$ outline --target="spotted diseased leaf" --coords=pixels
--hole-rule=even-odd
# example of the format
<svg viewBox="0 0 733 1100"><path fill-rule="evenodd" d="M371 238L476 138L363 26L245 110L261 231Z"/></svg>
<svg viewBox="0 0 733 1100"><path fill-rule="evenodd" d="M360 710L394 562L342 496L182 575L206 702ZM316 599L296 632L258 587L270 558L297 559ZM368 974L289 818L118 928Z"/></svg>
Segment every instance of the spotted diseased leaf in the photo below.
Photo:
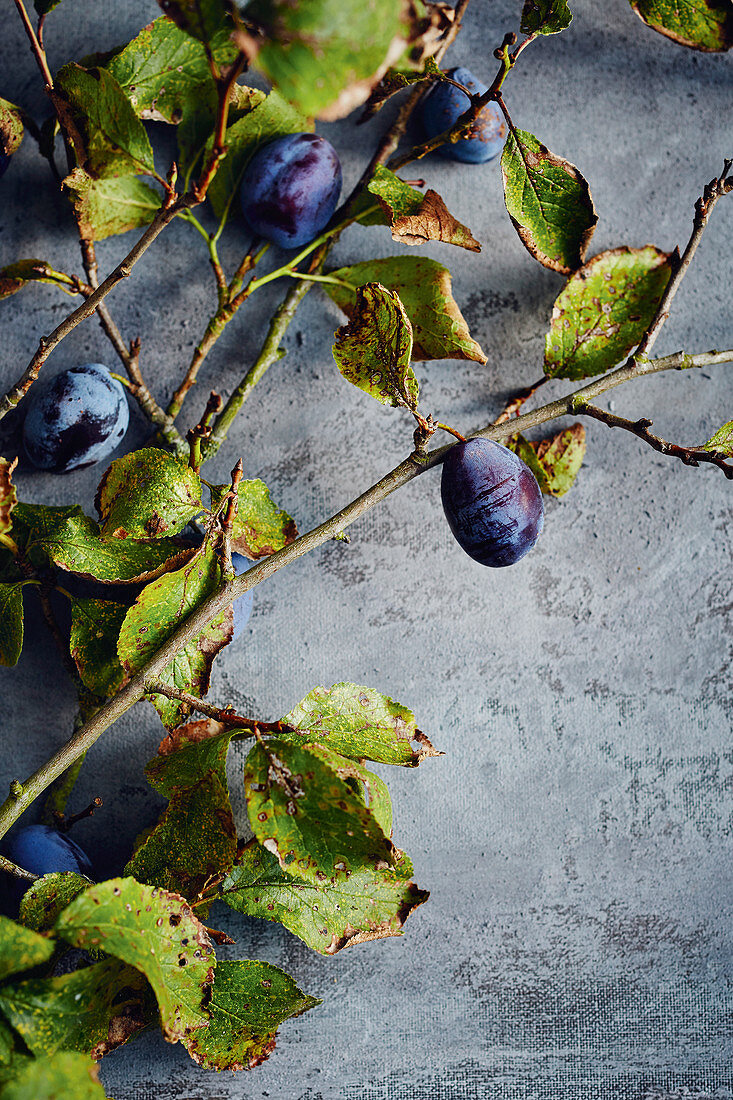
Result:
<svg viewBox="0 0 733 1100"><path fill-rule="evenodd" d="M12 478L13 473L17 465L17 458L10 462L4 458L0 458L0 536L9 534L12 528L12 512L17 504L17 494Z"/></svg>
<svg viewBox="0 0 733 1100"><path fill-rule="evenodd" d="M78 166L64 179L63 184L69 195L78 223L80 235L84 240L100 240L144 226L151 222L161 206L161 196L152 188L133 175L119 176L97 179Z"/></svg>
<svg viewBox="0 0 733 1100"><path fill-rule="evenodd" d="M70 651L84 686L102 699L112 695L123 685L125 674L117 655L117 640L126 614L129 609L128 605L108 600L74 597L71 602L71 618Z"/></svg>
<svg viewBox="0 0 733 1100"><path fill-rule="evenodd" d="M15 105L0 97L0 156L12 156L20 146L24 135L24 128L21 110Z"/></svg>
<svg viewBox="0 0 733 1100"><path fill-rule="evenodd" d="M387 837L392 837L393 815L392 801L386 783L377 775L365 767L363 763L345 758L338 759L334 753L333 766L339 777L347 781L352 791L359 795L372 814Z"/></svg>
<svg viewBox="0 0 733 1100"><path fill-rule="evenodd" d="M178 790L194 787L210 773L216 774L224 786L226 786L226 760L230 741L238 732L235 728L225 726L211 719L198 719L178 727L167 735L160 744L157 756L146 765L146 777L153 788L170 799Z"/></svg>
<svg viewBox="0 0 733 1100"><path fill-rule="evenodd" d="M733 4L728 0L631 0L631 6L644 23L677 43L700 51L719 52L729 50L733 44Z"/></svg>
<svg viewBox="0 0 733 1100"><path fill-rule="evenodd" d="M22 589L22 581L7 583L0 583L0 666L11 667L17 664L22 651L24 634L24 619Z"/></svg>
<svg viewBox="0 0 733 1100"><path fill-rule="evenodd" d="M0 915L0 981L11 975L31 968L47 961L53 954L55 947L54 941L28 928L25 928L4 916Z"/></svg>
<svg viewBox="0 0 733 1100"><path fill-rule="evenodd" d="M278 735L291 743L311 742L324 744L341 755L358 760L364 758L386 764L416 766L427 757L439 755L425 735L417 729L414 714L405 707L373 689L341 681L330 688L316 687L282 719L283 726L292 728Z"/></svg>
<svg viewBox="0 0 733 1100"><path fill-rule="evenodd" d="M717 453L729 457L733 457L733 421L730 421L721 427L710 440L703 444L701 449L707 451Z"/></svg>
<svg viewBox="0 0 733 1100"><path fill-rule="evenodd" d="M56 977L23 981L0 989L0 1009L36 1057L51 1056L63 1050L87 1054L96 1060L125 1042L134 1034L155 1018L155 1002L144 976L137 970L114 959L109 960Z"/></svg>
<svg viewBox="0 0 733 1100"><path fill-rule="evenodd" d="M373 814L337 770L346 763L343 758L321 745L296 746L274 739L252 748L245 766L245 788L250 824L256 837L267 850L276 855L283 869L303 879L320 884L343 882L358 868L383 869L395 863L395 850Z"/></svg>
<svg viewBox="0 0 733 1100"><path fill-rule="evenodd" d="M89 1056L72 1052L58 1052L52 1056L41 1058L16 1057L12 1064L12 1075L1 1091L3 1100L89 1100L105 1100L106 1094L98 1079L98 1067Z"/></svg>
<svg viewBox="0 0 733 1100"><path fill-rule="evenodd" d="M412 346L412 326L399 296L378 283L369 283L357 289L355 305L350 322L337 331L333 354L339 370L346 379L384 405L416 410L418 400L418 382L410 365Z"/></svg>
<svg viewBox="0 0 733 1100"><path fill-rule="evenodd" d="M300 1015L322 1002L303 993L288 974L267 962L246 961L219 962L216 969L211 1000L208 1006L209 1026L192 1037L188 1049L194 1061L205 1068L219 1070L239 1070L255 1068L268 1058L275 1046L277 1028L287 1019Z"/></svg>
<svg viewBox="0 0 733 1100"><path fill-rule="evenodd" d="M9 297L25 286L32 282L40 282L56 286L65 292L73 295L77 293L72 278L64 273L55 271L51 266L44 261L37 259L24 259L0 269L0 300Z"/></svg>
<svg viewBox="0 0 733 1100"><path fill-rule="evenodd" d="M103 68L86 69L74 62L64 66L56 76L55 87L68 104L74 122L80 133L83 148L75 147L78 165L96 177L134 175L138 173L155 174L153 152L145 129L124 92L110 72Z"/></svg>
<svg viewBox="0 0 733 1100"><path fill-rule="evenodd" d="M234 909L247 915L278 922L316 951L324 955L331 955L346 947L369 941L403 934L404 923L413 910L429 898L428 892L418 889L412 881L412 863L403 855L391 869L360 868L336 884L307 882L282 870L276 857L256 843L247 847L221 888L221 900Z"/></svg>
<svg viewBox="0 0 733 1100"><path fill-rule="evenodd" d="M74 872L58 872L45 875L32 883L21 899L19 919L24 926L38 932L46 932L53 928L59 915L76 896L90 885L90 881L83 876Z"/></svg>
<svg viewBox="0 0 733 1100"><path fill-rule="evenodd" d="M438 80L444 77L433 57L427 57L421 68L412 71L395 68L390 68L372 90L357 123L361 124L374 117L388 99L393 95L407 87L430 78Z"/></svg>
<svg viewBox="0 0 733 1100"><path fill-rule="evenodd" d="M571 488L581 467L586 449L586 433L583 424L577 423L551 437L538 441L529 441L519 434L506 444L529 466L535 476L542 491L550 496L561 497Z"/></svg>
<svg viewBox="0 0 733 1100"><path fill-rule="evenodd" d="M344 6L341 0L322 0L317 4L294 4L289 0L251 0L246 9L246 18L261 26L262 38L239 35L239 41L253 62L290 102L296 104L305 114L331 120L343 117L362 104L390 66L398 62L411 42L418 38L422 28L413 4L391 0L374 0L370 3Z"/></svg>
<svg viewBox="0 0 733 1100"><path fill-rule="evenodd" d="M148 448L133 452L113 461L101 480L95 500L104 538L155 538L178 533L202 508L200 477L185 463L166 451L154 448Z"/></svg>
<svg viewBox="0 0 733 1100"><path fill-rule="evenodd" d="M598 253L570 278L554 303L549 333L545 337L545 374L550 377L578 379L602 373L614 366L639 342L653 318L671 273L672 256L651 245L636 249L624 247Z"/></svg>
<svg viewBox="0 0 733 1100"><path fill-rule="evenodd" d="M447 268L429 258L406 255L367 261L332 271L334 276L355 288L374 281L395 292L399 297L411 322L413 330L412 359L417 360L442 359L464 359L485 363L486 357L479 345L471 338L468 327L452 294L451 277ZM325 291L350 319L356 315L356 292L348 287L329 283L322 286Z"/></svg>
<svg viewBox="0 0 733 1100"><path fill-rule="evenodd" d="M118 656L127 674L132 675L141 669L161 646L170 638L182 621L222 585L222 576L220 564L214 552L204 547L182 568L166 574L145 587L125 616L118 640ZM192 641L176 654L159 679L164 683L200 697L208 691L211 669L215 656L231 640L233 625L231 607L222 612ZM189 704L153 693L149 697L167 729L173 729L191 713Z"/></svg>
<svg viewBox="0 0 733 1100"><path fill-rule="evenodd" d="M476 252L482 250L479 242L475 240L469 229L454 218L437 192L429 190L424 194L407 184L386 168L380 165L376 170L361 201L366 211L357 219L364 224L381 224L391 226L393 240L408 245L417 245L431 241L436 241L451 244Z"/></svg>
<svg viewBox="0 0 733 1100"><path fill-rule="evenodd" d="M259 479L240 481L238 492L238 507L232 530L232 550L252 560L259 560L276 552L293 542L298 535L295 521L272 501L268 487ZM212 487L212 507L217 508L230 487L225 485Z"/></svg>
<svg viewBox="0 0 733 1100"><path fill-rule="evenodd" d="M161 889L138 883L133 878L118 878L90 887L64 910L57 921L56 932L73 945L84 949L97 948L133 966L144 974L152 987L158 1002L161 1026L165 1036L171 1042L186 1040L195 1029L206 1026L204 1007L211 990L215 958L213 946L203 926L180 896Z"/></svg>
<svg viewBox="0 0 733 1100"><path fill-rule="evenodd" d="M573 17L566 0L525 0L521 18L520 28L523 33L530 34L550 35L561 32L568 27Z"/></svg>
<svg viewBox="0 0 733 1100"><path fill-rule="evenodd" d="M551 152L531 133L516 129L509 132L501 159L501 166L506 208L521 240L532 256L545 267L563 274L569 274L581 266L598 219L587 182L575 166Z"/></svg>
<svg viewBox="0 0 733 1100"><path fill-rule="evenodd" d="M159 0L159 4L164 13L183 31L208 45L223 29L232 27L230 15L231 5L227 0Z"/></svg>

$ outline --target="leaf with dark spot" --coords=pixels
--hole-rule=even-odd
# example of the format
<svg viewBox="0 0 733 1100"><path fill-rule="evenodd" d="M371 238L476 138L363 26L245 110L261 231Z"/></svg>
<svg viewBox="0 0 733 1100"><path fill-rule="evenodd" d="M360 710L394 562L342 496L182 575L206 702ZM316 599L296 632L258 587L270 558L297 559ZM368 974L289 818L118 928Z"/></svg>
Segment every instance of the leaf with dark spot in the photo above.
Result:
<svg viewBox="0 0 733 1100"><path fill-rule="evenodd" d="M630 0L632 8L647 25L677 43L697 50L709 52L720 52L728 50L733 46L733 3L729 0Z"/></svg>
<svg viewBox="0 0 733 1100"><path fill-rule="evenodd" d="M18 149L23 139L24 129L21 111L12 103L0 97L0 156L12 156Z"/></svg>
<svg viewBox="0 0 733 1100"><path fill-rule="evenodd" d="M447 243L476 252L482 250L479 242L475 240L469 229L454 218L437 192L429 189L425 195L400 179L380 164L367 186L367 190L360 200L360 208L364 207L364 213L356 218L363 224L391 226L393 240L408 245L417 245L431 241Z"/></svg>
<svg viewBox="0 0 733 1100"><path fill-rule="evenodd" d="M526 34L533 34L548 35L560 32L568 27L573 18L566 0L525 0L522 12L520 30Z"/></svg>
<svg viewBox="0 0 733 1100"><path fill-rule="evenodd" d="M81 238L92 241L105 239L149 224L161 206L161 197L155 190L133 175L96 179L77 166L63 181L64 188L68 191L75 213Z"/></svg>
<svg viewBox="0 0 733 1100"><path fill-rule="evenodd" d="M83 876L74 872L58 872L45 875L33 882L21 898L19 920L24 926L38 932L45 932L52 928L61 912L76 896L90 885L89 880Z"/></svg>
<svg viewBox="0 0 733 1100"><path fill-rule="evenodd" d="M88 689L101 698L109 697L123 685L125 674L117 655L117 643L120 630L129 606L112 601L88 598L73 597L71 601L71 619L70 652L78 670L82 682Z"/></svg>
<svg viewBox="0 0 733 1100"><path fill-rule="evenodd" d="M288 513L278 508L272 500L267 486L260 479L242 480L238 488L238 506L233 525L231 546L232 550L252 560L258 560L274 553L293 542L298 534L295 522ZM212 508L217 508L229 490L229 486L212 486Z"/></svg>
<svg viewBox="0 0 733 1100"><path fill-rule="evenodd" d="M0 665L11 667L17 664L22 651L24 634L24 618L22 588L23 582L19 581L14 583L0 583Z"/></svg>
<svg viewBox="0 0 733 1100"><path fill-rule="evenodd" d="M54 941L28 928L25 928L4 916L0 915L0 981L17 972L29 969L48 960L53 954L55 947Z"/></svg>
<svg viewBox="0 0 733 1100"><path fill-rule="evenodd" d="M148 448L133 452L113 461L101 480L95 500L104 538L155 538L178 533L202 508L200 477L184 462L166 451L154 448Z"/></svg>
<svg viewBox="0 0 733 1100"><path fill-rule="evenodd" d="M583 424L577 423L542 441L529 441L521 435L516 436L506 443L529 467L535 476L543 493L561 498L572 486L583 462L586 448L586 433Z"/></svg>
<svg viewBox="0 0 733 1100"><path fill-rule="evenodd" d="M384 405L416 410L418 398L418 384L410 363L412 347L412 326L398 295L377 283L369 283L357 289L355 306L349 323L337 331L333 354L339 370L346 379Z"/></svg>

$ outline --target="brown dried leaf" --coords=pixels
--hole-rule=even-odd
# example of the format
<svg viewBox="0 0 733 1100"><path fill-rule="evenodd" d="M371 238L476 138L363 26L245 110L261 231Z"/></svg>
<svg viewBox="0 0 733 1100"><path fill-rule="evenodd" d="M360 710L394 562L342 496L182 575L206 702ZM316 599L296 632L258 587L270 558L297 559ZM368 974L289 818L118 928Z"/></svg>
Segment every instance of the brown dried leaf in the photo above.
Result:
<svg viewBox="0 0 733 1100"><path fill-rule="evenodd" d="M481 252L481 245L473 236L470 230L456 219L449 211L440 195L430 188L426 193L419 209L415 213L403 215L394 221L392 227L392 236L395 241L408 245L418 245L430 241L438 241L459 246L473 252Z"/></svg>

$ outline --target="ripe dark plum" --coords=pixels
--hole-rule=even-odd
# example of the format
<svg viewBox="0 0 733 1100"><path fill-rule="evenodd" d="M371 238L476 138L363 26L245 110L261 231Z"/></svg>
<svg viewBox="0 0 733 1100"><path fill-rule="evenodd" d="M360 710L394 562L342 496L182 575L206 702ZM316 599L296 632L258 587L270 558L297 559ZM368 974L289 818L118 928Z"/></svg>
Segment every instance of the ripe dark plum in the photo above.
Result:
<svg viewBox="0 0 733 1100"><path fill-rule="evenodd" d="M103 364L90 363L67 369L31 391L23 431L24 446L29 459L37 468L57 472L66 472L92 465L108 457L123 438L128 427L129 409L124 389Z"/></svg>
<svg viewBox="0 0 733 1100"><path fill-rule="evenodd" d="M441 491L443 506L451 531L463 549L477 562L490 567L508 566L520 560L534 545L542 530L544 518L542 495L534 475L520 458L501 444L483 439L472 439L451 448L443 465Z"/></svg>
<svg viewBox="0 0 733 1100"><path fill-rule="evenodd" d="M250 619L253 607L253 590L251 589L233 603L233 640L240 636ZM245 572L252 564L248 559L238 553L232 553L232 562L237 577Z"/></svg>
<svg viewBox="0 0 733 1100"><path fill-rule="evenodd" d="M92 876L93 870L91 862L82 848L67 835L50 826L37 824L21 828L6 841L4 846L7 858L32 873L40 876L55 872L75 872L88 877ZM30 884L25 881L13 878L10 883L9 892L17 903Z"/></svg>
<svg viewBox="0 0 733 1100"><path fill-rule="evenodd" d="M276 139L259 149L247 166L242 180L240 194L243 213L253 232L284 248L293 248L308 244L326 226L336 208L342 185L341 165L336 151L328 141L312 133L300 133Z"/></svg>
<svg viewBox="0 0 733 1100"><path fill-rule="evenodd" d="M481 111L466 137L456 142L442 145L437 152L448 158L467 163L484 163L492 159L501 151L506 133L506 124L501 110L495 102L489 102ZM453 126L461 115L470 107L470 100L464 93L452 85L442 81L437 83L423 101L421 112L422 125L427 136L430 140ZM459 67L448 71L448 75L475 95L481 95L487 91L487 86L475 78L469 69Z"/></svg>

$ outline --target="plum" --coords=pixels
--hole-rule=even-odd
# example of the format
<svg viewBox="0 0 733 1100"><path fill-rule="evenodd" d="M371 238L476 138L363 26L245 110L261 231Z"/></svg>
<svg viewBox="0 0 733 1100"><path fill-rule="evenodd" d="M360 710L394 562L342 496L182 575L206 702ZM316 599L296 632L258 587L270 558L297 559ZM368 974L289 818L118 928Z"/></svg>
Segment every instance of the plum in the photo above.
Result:
<svg viewBox="0 0 733 1100"><path fill-rule="evenodd" d="M535 477L525 463L514 453L498 443L480 438L457 444L450 449L443 465L441 488L443 506L451 531L465 552L480 564L493 567L504 567L519 561L534 545L542 530L544 518L542 495Z"/></svg>
<svg viewBox="0 0 733 1100"><path fill-rule="evenodd" d="M251 589L233 603L233 640L239 637L249 621L253 607L253 590ZM237 577L245 572L252 563L243 556L235 552L232 556L232 562Z"/></svg>
<svg viewBox="0 0 733 1100"><path fill-rule="evenodd" d="M278 138L259 149L248 164L242 180L240 194L243 213L253 232L284 248L295 248L309 243L328 223L337 205L342 183L341 165L336 151L328 141L312 133L299 133Z"/></svg>
<svg viewBox="0 0 733 1100"><path fill-rule="evenodd" d="M34 874L40 876L55 872L74 872L88 877L92 876L93 870L91 862L83 849L67 835L50 826L38 824L21 828L5 842L5 855L13 862ZM31 883L12 877L9 892L17 904Z"/></svg>
<svg viewBox="0 0 733 1100"><path fill-rule="evenodd" d="M23 440L27 456L36 468L57 472L66 472L92 465L108 457L121 441L128 427L129 409L124 389L103 364L89 363L63 371L48 382L31 391L23 431Z"/></svg>
<svg viewBox="0 0 733 1100"><path fill-rule="evenodd" d="M501 111L496 103L491 102L483 107L467 136L454 143L446 143L437 150L443 156L466 163L484 163L492 159L501 151L506 133L506 124ZM421 120L426 136L431 139L453 126L470 105L470 100L463 92L447 82L439 81L422 101ZM448 71L447 75L465 87L474 95L481 95L487 91L487 86L475 78L468 68L459 67Z"/></svg>

